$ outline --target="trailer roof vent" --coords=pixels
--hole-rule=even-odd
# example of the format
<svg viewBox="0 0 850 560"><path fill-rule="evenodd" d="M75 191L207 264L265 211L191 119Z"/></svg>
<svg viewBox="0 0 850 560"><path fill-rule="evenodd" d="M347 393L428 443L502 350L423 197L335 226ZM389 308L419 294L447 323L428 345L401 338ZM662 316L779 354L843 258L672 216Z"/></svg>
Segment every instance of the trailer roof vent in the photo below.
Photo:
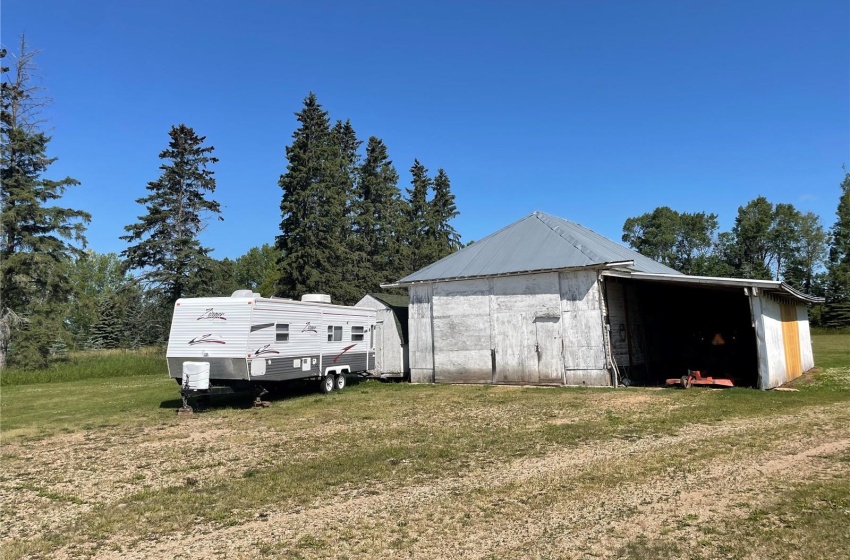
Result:
<svg viewBox="0 0 850 560"><path fill-rule="evenodd" d="M241 289L233 292L231 297L236 298L247 298L256 297L252 290L246 289Z"/></svg>
<svg viewBox="0 0 850 560"><path fill-rule="evenodd" d="M310 302L327 303L331 303L331 299L330 295L326 294L304 294L301 298L301 302Z"/></svg>

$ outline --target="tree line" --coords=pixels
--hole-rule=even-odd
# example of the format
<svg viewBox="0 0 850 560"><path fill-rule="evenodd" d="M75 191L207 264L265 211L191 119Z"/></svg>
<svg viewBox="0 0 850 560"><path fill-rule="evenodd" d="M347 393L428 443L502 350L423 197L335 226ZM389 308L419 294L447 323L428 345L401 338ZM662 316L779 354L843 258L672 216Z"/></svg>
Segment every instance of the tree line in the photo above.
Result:
<svg viewBox="0 0 850 560"><path fill-rule="evenodd" d="M24 367L41 367L71 349L132 347L161 343L167 338L172 307L177 298L228 295L237 289L251 289L266 296L299 298L303 293L328 293L336 303L353 304L363 296L455 251L463 245L451 221L459 214L447 172L440 168L433 176L418 159L412 163L410 186L402 194L400 178L382 140L374 135L362 144L349 120L333 122L312 92L295 115L299 124L286 151L287 165L280 178L282 219L279 236L235 259L215 259L200 237L209 221L225 219L220 205L214 198L216 188L214 147L186 124L171 126L168 145L160 154L160 176L147 184L147 195L136 200L143 212L121 237L128 245L120 254L99 254L86 248L85 230L92 217L86 212L60 206L63 191L80 183L71 177L55 180L45 177L52 161L40 111L48 101L32 78L34 55L23 38L11 69L3 49L2 115L0 253L0 369L8 363Z"/></svg>
<svg viewBox="0 0 850 560"><path fill-rule="evenodd" d="M694 275L780 280L805 293L825 297L825 304L812 307L809 317L813 325L837 328L850 326L850 173L845 172L834 225L826 232L816 214L809 212L803 213L789 203L772 203L762 195L739 207L733 226L729 232L719 232L718 216L712 213L696 212L679 212L666 206L658 207L651 212L627 219L623 226L622 240L637 251L685 274Z"/></svg>
<svg viewBox="0 0 850 560"><path fill-rule="evenodd" d="M200 240L208 221L224 219L220 204L213 197L216 191L214 146L183 123L170 128L168 144L162 152L159 177L147 185L148 194L136 200L143 212L121 237L128 245L120 254L101 254L86 249L85 230L92 217L85 211L61 207L64 190L80 185L74 178L49 179L48 168L56 159L48 155L49 140L40 111L49 101L32 79L34 51L29 51L23 38L12 68L7 68L7 51L1 50L3 72L0 127L0 363L39 368L71 349L130 347L162 343L167 337L173 303L180 297L221 296L246 287L262 294L296 298L305 293L329 293L337 303L354 304L360 297L456 251L463 243L451 223L458 213L447 172L440 168L433 174L417 159L411 164L409 186L402 192L398 173L381 138L359 139L350 121L332 120L312 92L295 115L298 124L286 149L286 167L281 174L280 235L234 259L214 259ZM822 322L831 327L850 326L850 174L845 174L835 225L826 233L815 215L798 212L791 204L773 204L761 197L740 208L732 231L719 233L716 214L680 213L666 207L625 221L623 240L639 251L687 274L783 279L801 290L827 296Z"/></svg>

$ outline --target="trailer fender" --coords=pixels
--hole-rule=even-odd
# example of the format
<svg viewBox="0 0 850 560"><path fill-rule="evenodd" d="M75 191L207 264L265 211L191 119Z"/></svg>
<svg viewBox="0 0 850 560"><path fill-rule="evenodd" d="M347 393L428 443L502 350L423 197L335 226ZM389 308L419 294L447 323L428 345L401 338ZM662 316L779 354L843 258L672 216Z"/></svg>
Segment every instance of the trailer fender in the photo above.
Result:
<svg viewBox="0 0 850 560"><path fill-rule="evenodd" d="M321 376L344 374L350 374L350 366L339 366L337 367L330 367L326 368L324 374Z"/></svg>

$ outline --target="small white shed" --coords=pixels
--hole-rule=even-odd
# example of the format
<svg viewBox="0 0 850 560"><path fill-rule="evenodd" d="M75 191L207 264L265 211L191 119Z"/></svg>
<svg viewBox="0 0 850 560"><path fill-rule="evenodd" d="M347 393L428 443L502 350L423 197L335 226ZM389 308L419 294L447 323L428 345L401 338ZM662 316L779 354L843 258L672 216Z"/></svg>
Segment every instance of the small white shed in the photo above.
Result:
<svg viewBox="0 0 850 560"><path fill-rule="evenodd" d="M738 385L766 388L778 387L813 366L806 304L819 300L797 292L782 282L686 276L579 225L548 214L537 212L395 283L409 289L410 375L412 382L502 383L607 386L623 383L657 385L695 369L734 378Z"/></svg>
<svg viewBox="0 0 850 560"><path fill-rule="evenodd" d="M375 370L370 373L383 377L405 377L409 374L408 351L408 297L401 295L379 293L365 295L354 307L364 307L376 310Z"/></svg>

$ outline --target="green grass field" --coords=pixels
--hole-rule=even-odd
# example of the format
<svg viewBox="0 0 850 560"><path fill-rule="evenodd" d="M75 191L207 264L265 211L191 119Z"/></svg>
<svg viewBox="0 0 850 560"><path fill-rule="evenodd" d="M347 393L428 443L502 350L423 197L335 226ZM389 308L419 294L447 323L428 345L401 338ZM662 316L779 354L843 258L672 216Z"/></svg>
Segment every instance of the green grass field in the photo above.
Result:
<svg viewBox="0 0 850 560"><path fill-rule="evenodd" d="M15 508L3 507L2 557L179 556L192 549L198 556L361 557L530 557L834 558L850 548L847 511L850 494L850 443L846 429L850 414L850 335L815 335L813 345L819 370L798 386L800 391L534 388L361 383L329 396L302 390L274 401L270 409L250 409L248 396L217 397L210 410L190 418L177 418L178 389L155 356L140 357L139 375L81 379L83 373L42 374L51 382L6 384L2 387L2 453L0 457L0 501ZM181 546L189 527L200 527L204 538Z"/></svg>

